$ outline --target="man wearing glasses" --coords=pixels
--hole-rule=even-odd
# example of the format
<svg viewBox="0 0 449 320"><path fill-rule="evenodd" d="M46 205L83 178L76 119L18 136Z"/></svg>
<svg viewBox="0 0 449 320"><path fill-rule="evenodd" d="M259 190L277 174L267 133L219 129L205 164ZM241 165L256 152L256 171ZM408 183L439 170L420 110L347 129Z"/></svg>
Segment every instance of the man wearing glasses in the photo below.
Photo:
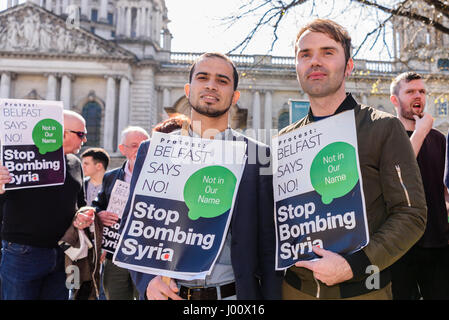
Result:
<svg viewBox="0 0 449 320"><path fill-rule="evenodd" d="M63 185L30 188L4 191L3 185L10 181L9 173L5 166L0 166L0 205L3 215L2 243L3 257L0 267L0 274L2 281L2 291L3 299L12 300L59 300L68 299L68 289L65 284L66 276L64 261L65 255L63 250L58 246L58 242L72 223L77 228L82 229L88 227L93 221L75 214L78 209L85 205L81 162L74 154L78 153L83 143L87 141L86 136L85 120L78 114L72 111L64 110L64 125L63 146L66 171L65 180Z"/></svg>
<svg viewBox="0 0 449 320"><path fill-rule="evenodd" d="M122 166L107 172L103 178L103 186L97 198L92 202L92 206L96 208L97 215L104 226L110 227L117 223L119 218L117 214L106 211L113 188L117 179L130 183L138 149L141 143L149 138L147 131L140 127L133 126L125 129L121 134L121 142L118 147L121 153L126 159ZM132 300L138 298L138 293L133 283L128 270L117 266L111 262L114 254L107 252L104 267L103 282L106 298L109 300Z"/></svg>

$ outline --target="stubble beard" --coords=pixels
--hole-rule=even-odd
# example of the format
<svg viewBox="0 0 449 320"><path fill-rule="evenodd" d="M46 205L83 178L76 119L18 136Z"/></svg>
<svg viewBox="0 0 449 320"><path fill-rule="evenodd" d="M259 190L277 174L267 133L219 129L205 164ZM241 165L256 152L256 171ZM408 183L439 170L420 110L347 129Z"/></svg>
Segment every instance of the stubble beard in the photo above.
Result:
<svg viewBox="0 0 449 320"><path fill-rule="evenodd" d="M321 98L330 96L340 90L344 83L345 79L346 65L341 72L341 77L340 77L334 81L332 78L327 78L325 82L317 81L317 83L314 83L313 80L307 81L307 76L313 71L324 71L328 75L330 74L327 69L321 68L322 67L314 68L311 72L306 72L303 78L298 76L299 82L304 92L312 98Z"/></svg>
<svg viewBox="0 0 449 320"><path fill-rule="evenodd" d="M213 118L217 118L227 113L231 107L232 105L231 103L226 109L222 110L214 110L208 106L193 105L190 100L189 98L189 104L193 110L194 110L199 114L203 115L207 117Z"/></svg>
<svg viewBox="0 0 449 320"><path fill-rule="evenodd" d="M334 83L330 81L325 82L327 83L322 84L318 83L314 85L309 84L306 80L303 81L302 82L300 78L300 82L301 86L306 94L313 98L320 98L330 96L339 91L342 86L345 78L343 74L343 76L340 80L337 85L333 85Z"/></svg>

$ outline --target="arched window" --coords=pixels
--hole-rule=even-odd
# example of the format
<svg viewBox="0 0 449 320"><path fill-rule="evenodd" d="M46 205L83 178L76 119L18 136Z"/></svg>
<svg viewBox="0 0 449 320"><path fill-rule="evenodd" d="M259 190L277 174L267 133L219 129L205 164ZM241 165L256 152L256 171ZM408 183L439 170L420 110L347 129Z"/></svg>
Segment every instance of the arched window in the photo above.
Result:
<svg viewBox="0 0 449 320"><path fill-rule="evenodd" d="M278 130L280 130L288 125L289 125L289 112L287 111L285 111L281 113L278 118Z"/></svg>
<svg viewBox="0 0 449 320"><path fill-rule="evenodd" d="M86 121L87 137L87 141L86 146L91 146L100 147L100 139L101 117L102 112L100 105L94 101L90 101L83 107L82 112L83 117Z"/></svg>

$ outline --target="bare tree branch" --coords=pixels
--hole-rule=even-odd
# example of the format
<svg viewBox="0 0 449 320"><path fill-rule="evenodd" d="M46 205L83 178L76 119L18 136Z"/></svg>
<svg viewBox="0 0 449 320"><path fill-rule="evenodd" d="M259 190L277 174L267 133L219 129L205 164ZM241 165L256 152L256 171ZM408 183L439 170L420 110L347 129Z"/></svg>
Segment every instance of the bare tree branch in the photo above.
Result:
<svg viewBox="0 0 449 320"><path fill-rule="evenodd" d="M379 17L375 27L369 32L365 36L362 42L355 52L354 57L358 54L363 46L367 46L369 41L371 49L377 41L381 39L387 50L389 56L391 57L391 53L387 45L386 34L387 23L391 21L393 17L399 17L410 21L422 23L423 26L429 27L441 33L449 35L449 7L448 0L426 0L422 1L412 0L390 0L391 5L385 5L386 1L372 0L346 0L349 5L359 6L361 11L358 17L360 23L364 23L362 16L364 9L376 10L376 14L380 12L388 16ZM273 51L275 45L279 38L280 25L285 21L287 14L294 12L294 7L298 8L306 4L310 5L310 12L304 12L302 16L309 18L323 13L317 11L318 3L314 0L278 0L274 1L262 0L247 0L244 4L240 6L238 14L230 16L224 20L230 25L245 21L244 19L257 17L254 25L244 38L228 53L232 53L238 50L242 52L246 49L256 35L263 29L267 27L271 28L273 37L269 51ZM336 1L327 4L330 10L328 16L336 14L334 8ZM345 14L346 8L344 8L340 14ZM321 0L318 4L322 7L323 3Z"/></svg>
<svg viewBox="0 0 449 320"><path fill-rule="evenodd" d="M418 21L426 25L431 26L437 30L447 34L449 34L449 28L429 17L418 14L412 10L405 11L402 6L396 9L386 7L374 2L366 0L352 0L364 5L370 6L390 14L396 16L400 16L408 18L412 20ZM429 1L425 1L427 2L438 3L442 5L447 7L449 5L445 5L440 1ZM407 2L408 0L403 1Z"/></svg>

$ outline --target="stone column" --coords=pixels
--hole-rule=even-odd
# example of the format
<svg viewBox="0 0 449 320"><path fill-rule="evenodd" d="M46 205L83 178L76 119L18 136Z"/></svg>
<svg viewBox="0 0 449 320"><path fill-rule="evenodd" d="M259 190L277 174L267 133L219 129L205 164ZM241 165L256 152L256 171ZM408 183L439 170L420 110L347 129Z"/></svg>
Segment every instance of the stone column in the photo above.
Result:
<svg viewBox="0 0 449 320"><path fill-rule="evenodd" d="M156 12L156 18L155 35L155 40L159 45L161 41L160 42L161 36L160 38L161 28L162 16L162 12L158 9Z"/></svg>
<svg viewBox="0 0 449 320"><path fill-rule="evenodd" d="M89 19L90 19L89 8L89 1L87 0L81 0L81 16L86 18Z"/></svg>
<svg viewBox="0 0 449 320"><path fill-rule="evenodd" d="M140 8L137 8L136 13L135 21L136 19L135 28L135 37L138 38L141 36L140 28L141 24L141 12Z"/></svg>
<svg viewBox="0 0 449 320"><path fill-rule="evenodd" d="M106 76L107 82L105 108L104 126L103 141L104 149L109 152L113 152L114 150L113 140L114 136L115 113L116 97L116 82L115 77L111 76Z"/></svg>
<svg viewBox="0 0 449 320"><path fill-rule="evenodd" d="M253 122L252 127L255 133L257 134L257 130L260 129L261 118L260 111L261 106L260 103L260 95L259 91L255 91L253 95L253 101L252 116Z"/></svg>
<svg viewBox="0 0 449 320"><path fill-rule="evenodd" d="M68 11L69 1L70 0L62 0L62 13L64 14L68 14L67 9Z"/></svg>
<svg viewBox="0 0 449 320"><path fill-rule="evenodd" d="M129 38L131 37L132 21L132 8L130 7L126 7L126 27L125 36Z"/></svg>
<svg viewBox="0 0 449 320"><path fill-rule="evenodd" d="M55 7L54 11L56 15L61 15L62 11L63 13L61 6L61 0L56 0Z"/></svg>
<svg viewBox="0 0 449 320"><path fill-rule="evenodd" d="M141 10L141 18L140 35L144 38L146 38L147 37L146 33L147 27L147 9L146 7L142 7Z"/></svg>
<svg viewBox="0 0 449 320"><path fill-rule="evenodd" d="M146 13L146 27L145 34L147 38L151 39L152 37L151 31L152 29L152 7L151 3L147 4L149 5L148 9Z"/></svg>
<svg viewBox="0 0 449 320"><path fill-rule="evenodd" d="M151 34L150 36L152 40L157 41L157 38L155 36L155 31L157 27L156 25L157 23L157 15L156 8L153 8L153 11L151 13Z"/></svg>
<svg viewBox="0 0 449 320"><path fill-rule="evenodd" d="M99 16L99 21L102 22L107 22L108 6L108 0L101 0Z"/></svg>
<svg viewBox="0 0 449 320"><path fill-rule="evenodd" d="M121 132L125 129L129 122L129 111L130 89L130 80L126 77L122 77L120 81L119 103L118 126L117 131L118 129L118 138L120 141Z"/></svg>
<svg viewBox="0 0 449 320"><path fill-rule="evenodd" d="M7 8L6 6L7 9L12 7L12 0L8 0L7 3Z"/></svg>
<svg viewBox="0 0 449 320"><path fill-rule="evenodd" d="M265 96L264 117L264 125L266 141L267 144L270 144L271 140L272 119L272 92L270 91L266 91Z"/></svg>
<svg viewBox="0 0 449 320"><path fill-rule="evenodd" d="M12 0L12 6L17 6L18 4L18 0Z"/></svg>
<svg viewBox="0 0 449 320"><path fill-rule="evenodd" d="M167 107L171 106L170 97L170 89L168 88L163 88L163 101L162 105L164 108Z"/></svg>
<svg viewBox="0 0 449 320"><path fill-rule="evenodd" d="M122 7L117 7L116 10L116 37L120 35L122 35L122 31L123 19L122 14L123 10Z"/></svg>
<svg viewBox="0 0 449 320"><path fill-rule="evenodd" d="M168 29L164 29L163 45L163 49L166 51L171 51L171 44L172 36L169 30Z"/></svg>
<svg viewBox="0 0 449 320"><path fill-rule="evenodd" d="M45 9L48 11L52 11L52 0L46 0Z"/></svg>
<svg viewBox="0 0 449 320"><path fill-rule="evenodd" d="M63 102L64 109L70 110L71 108L71 88L73 77L72 75L67 74L63 74L62 76L61 83L61 87L60 98Z"/></svg>
<svg viewBox="0 0 449 320"><path fill-rule="evenodd" d="M57 79L55 75L53 74L48 74L47 87L46 101L47 100L54 101L58 98L56 97L57 91L56 93L57 87Z"/></svg>
<svg viewBox="0 0 449 320"><path fill-rule="evenodd" d="M11 73L9 72L4 72L1 74L0 87L0 98L10 98L11 90Z"/></svg>

